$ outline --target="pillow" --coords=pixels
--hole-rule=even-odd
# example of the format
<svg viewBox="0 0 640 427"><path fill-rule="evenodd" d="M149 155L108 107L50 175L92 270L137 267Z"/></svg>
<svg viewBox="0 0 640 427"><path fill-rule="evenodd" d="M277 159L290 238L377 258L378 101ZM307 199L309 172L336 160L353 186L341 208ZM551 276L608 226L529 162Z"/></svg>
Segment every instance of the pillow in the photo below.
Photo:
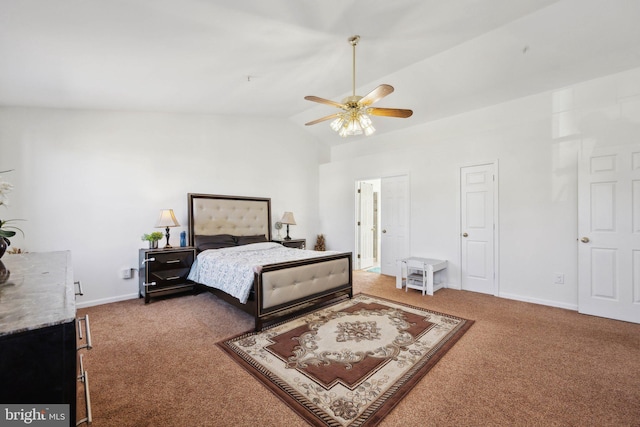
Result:
<svg viewBox="0 0 640 427"><path fill-rule="evenodd" d="M248 244L257 243L267 242L265 235L254 235L250 236L237 236L235 237L237 241L238 245L244 245Z"/></svg>
<svg viewBox="0 0 640 427"><path fill-rule="evenodd" d="M233 246L237 246L237 242L233 235L227 234L222 234L218 235L195 235L195 245L198 252L200 252L209 249L217 249L229 247Z"/></svg>

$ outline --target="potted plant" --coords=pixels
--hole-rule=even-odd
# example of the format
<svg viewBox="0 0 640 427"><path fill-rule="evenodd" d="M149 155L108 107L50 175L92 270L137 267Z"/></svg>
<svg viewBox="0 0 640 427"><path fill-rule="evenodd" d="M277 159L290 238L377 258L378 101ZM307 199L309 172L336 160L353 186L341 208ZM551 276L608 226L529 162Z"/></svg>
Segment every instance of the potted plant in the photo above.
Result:
<svg viewBox="0 0 640 427"><path fill-rule="evenodd" d="M0 218L0 259L10 244L9 238L14 236L18 230L24 236L23 232L20 228L8 224L21 220L16 219L2 220ZM13 189L13 185L0 179L0 206L6 206L8 202L7 194ZM7 170L5 171L0 171L0 175L11 171L12 170Z"/></svg>
<svg viewBox="0 0 640 427"><path fill-rule="evenodd" d="M162 232L153 232L149 234L143 234L141 240L150 242L149 243L149 247L150 249L154 249L158 248L158 241L163 238L163 236Z"/></svg>

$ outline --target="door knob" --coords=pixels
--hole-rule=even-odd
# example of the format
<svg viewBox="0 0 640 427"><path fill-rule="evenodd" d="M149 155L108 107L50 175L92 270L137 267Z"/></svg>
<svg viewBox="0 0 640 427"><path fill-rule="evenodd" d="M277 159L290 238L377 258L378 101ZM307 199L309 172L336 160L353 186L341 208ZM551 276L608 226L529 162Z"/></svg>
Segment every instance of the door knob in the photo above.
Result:
<svg viewBox="0 0 640 427"><path fill-rule="evenodd" d="M387 232L385 228L384 230L383 228L382 233L386 233Z"/></svg>
<svg viewBox="0 0 640 427"><path fill-rule="evenodd" d="M464 237L468 237L468 233L465 232L461 235Z"/></svg>
<svg viewBox="0 0 640 427"><path fill-rule="evenodd" d="M584 243L587 243L591 240L587 237L584 237L579 240Z"/></svg>

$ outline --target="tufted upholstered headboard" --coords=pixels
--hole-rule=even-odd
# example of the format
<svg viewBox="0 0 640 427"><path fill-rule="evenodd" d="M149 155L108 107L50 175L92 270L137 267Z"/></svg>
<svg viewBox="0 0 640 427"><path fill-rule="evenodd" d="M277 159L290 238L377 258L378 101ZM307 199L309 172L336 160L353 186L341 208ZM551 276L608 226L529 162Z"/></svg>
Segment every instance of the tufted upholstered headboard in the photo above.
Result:
<svg viewBox="0 0 640 427"><path fill-rule="evenodd" d="M189 232L189 246L194 245L196 235L212 235L229 234L235 236L243 236L264 235L267 240L271 240L271 215L270 198L264 198L216 195L189 193L188 198Z"/></svg>

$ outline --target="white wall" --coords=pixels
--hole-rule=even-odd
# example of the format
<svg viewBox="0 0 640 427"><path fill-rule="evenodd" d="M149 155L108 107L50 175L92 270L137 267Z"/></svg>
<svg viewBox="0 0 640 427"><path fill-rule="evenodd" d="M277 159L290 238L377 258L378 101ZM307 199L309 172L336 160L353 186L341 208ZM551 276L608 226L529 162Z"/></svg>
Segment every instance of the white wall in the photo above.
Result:
<svg viewBox="0 0 640 427"><path fill-rule="evenodd" d="M138 249L146 245L139 238L144 233L160 230L154 228L161 208L173 208L181 227L171 229L171 244L178 247L180 231L187 229L187 193L192 192L268 197L272 199L272 222L277 221L285 210L294 212L298 225L292 227L291 234L294 238L305 237L312 245L318 232L318 162L328 160L328 149L323 149L304 132L286 120L219 116L13 108L0 108L0 170L15 169L2 178L14 184L9 208L0 212L3 218L25 218L21 225L26 237L12 237L12 245L28 251L72 250L75 279L82 281L85 296L77 298L80 306L137 297L137 276L129 280L119 279L120 268L137 266Z"/></svg>
<svg viewBox="0 0 640 427"><path fill-rule="evenodd" d="M412 254L449 259L448 280L453 287L460 285L459 259L458 174L460 166L499 159L500 235L500 294L504 296L571 308L577 305L577 158L580 147L640 143L640 68L623 73L490 107L387 135L361 139L332 148L331 156L301 129L285 120L218 116L14 108L0 108L0 170L15 169L4 177L15 185L9 208L0 211L1 218L24 218L25 237L12 238L13 245L29 251L72 250L75 278L82 281L86 295L78 299L81 306L137 296L137 281L118 278L122 267L136 267L141 234L153 231L160 208L173 208L183 226L172 230L172 244L177 246L179 232L187 227L187 192L195 192L272 197L274 222L285 210L294 211L298 224L292 228L292 237L305 237L312 246L318 233L325 234L328 249L354 250L355 222L354 186L357 180L401 174L410 175L411 191ZM554 272L565 273L565 285L552 285Z"/></svg>
<svg viewBox="0 0 640 427"><path fill-rule="evenodd" d="M354 182L361 179L409 174L411 186L411 254L417 256L427 256L449 260L448 280L451 287L460 287L459 206L459 167L497 160L499 164L499 279L501 296L575 309L577 305L577 169L579 151L598 145L614 145L640 143L640 68L630 71L470 112L391 134L359 139L333 148L331 161L320 166L320 231L326 235L328 249L354 250ZM565 285L552 284L555 272L565 273Z"/></svg>

